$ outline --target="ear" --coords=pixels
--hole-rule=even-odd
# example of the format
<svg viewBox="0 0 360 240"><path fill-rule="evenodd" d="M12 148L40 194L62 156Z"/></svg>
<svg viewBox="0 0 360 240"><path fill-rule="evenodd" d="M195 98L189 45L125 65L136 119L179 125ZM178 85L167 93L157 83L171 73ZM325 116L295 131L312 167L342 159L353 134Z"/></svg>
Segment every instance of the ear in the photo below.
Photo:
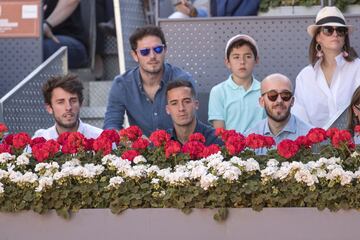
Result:
<svg viewBox="0 0 360 240"><path fill-rule="evenodd" d="M169 107L170 106L166 105L166 112L169 116L170 114Z"/></svg>
<svg viewBox="0 0 360 240"><path fill-rule="evenodd" d="M199 101L197 100L195 100L194 104L195 102L195 109L198 110L199 108Z"/></svg>
<svg viewBox="0 0 360 240"><path fill-rule="evenodd" d="M263 96L260 96L259 99L259 104L263 109L265 105L265 101Z"/></svg>
<svg viewBox="0 0 360 240"><path fill-rule="evenodd" d="M290 106L292 107L293 106L295 101L295 97L293 96L291 100L291 102Z"/></svg>
<svg viewBox="0 0 360 240"><path fill-rule="evenodd" d="M224 62L225 66L229 69L230 69L230 63L228 59L226 58L225 57Z"/></svg>
<svg viewBox="0 0 360 240"><path fill-rule="evenodd" d="M140 61L138 59L137 53L133 50L131 50L131 55L135 62L136 62Z"/></svg>
<svg viewBox="0 0 360 240"><path fill-rule="evenodd" d="M255 63L258 64L260 63L260 59L258 55L255 60Z"/></svg>
<svg viewBox="0 0 360 240"><path fill-rule="evenodd" d="M46 111L50 114L53 114L53 110L51 106L52 105L46 104L45 107Z"/></svg>
<svg viewBox="0 0 360 240"><path fill-rule="evenodd" d="M352 106L352 110L355 116L359 115L355 113L359 112L358 111L355 106Z"/></svg>

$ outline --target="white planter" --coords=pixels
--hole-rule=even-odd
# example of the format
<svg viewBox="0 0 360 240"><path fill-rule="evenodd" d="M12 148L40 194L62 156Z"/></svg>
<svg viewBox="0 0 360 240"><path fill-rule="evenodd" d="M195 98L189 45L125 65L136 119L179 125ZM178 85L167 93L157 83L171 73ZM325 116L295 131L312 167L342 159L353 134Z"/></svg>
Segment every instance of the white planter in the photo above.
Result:
<svg viewBox="0 0 360 240"><path fill-rule="evenodd" d="M290 239L294 240L313 239L339 240L358 239L359 235L360 212L355 210L332 212L328 210L320 211L314 208L266 208L259 212L248 209L229 209L229 215L227 220L220 223L213 220L213 214L217 211L208 209L194 209L192 213L186 215L177 209L129 209L119 215L112 214L109 209L82 209L69 220L62 219L53 211L46 215L42 215L29 211L18 213L0 213L0 240L34 239L39 240L45 239L58 240L68 239L101 240L119 239L134 240L144 239L155 240L199 240L203 239L210 240L248 239L255 240L275 239L280 240Z"/></svg>

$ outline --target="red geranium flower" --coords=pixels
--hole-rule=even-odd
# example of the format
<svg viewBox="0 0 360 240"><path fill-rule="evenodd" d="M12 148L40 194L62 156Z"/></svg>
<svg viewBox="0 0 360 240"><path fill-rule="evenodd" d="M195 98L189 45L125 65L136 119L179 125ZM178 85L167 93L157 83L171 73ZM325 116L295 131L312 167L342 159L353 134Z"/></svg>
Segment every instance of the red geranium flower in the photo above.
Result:
<svg viewBox="0 0 360 240"><path fill-rule="evenodd" d="M13 146L11 145L13 145L13 140L14 134L10 134L6 136L5 137L2 142L3 143L9 145Z"/></svg>
<svg viewBox="0 0 360 240"><path fill-rule="evenodd" d="M121 156L122 159L125 159L129 161L133 161L135 157L139 155L139 153L135 150L128 150L124 152L123 153Z"/></svg>
<svg viewBox="0 0 360 240"><path fill-rule="evenodd" d="M64 145L67 140L67 139L71 133L72 132L63 132L63 133L59 135L57 140L60 145Z"/></svg>
<svg viewBox="0 0 360 240"><path fill-rule="evenodd" d="M327 139L326 132L324 129L320 128L314 128L310 130L306 136L310 141L313 144L319 143Z"/></svg>
<svg viewBox="0 0 360 240"><path fill-rule="evenodd" d="M25 132L21 132L16 134L13 136L13 145L15 149L24 149L26 145L28 145L29 144L31 140L30 136L26 133Z"/></svg>
<svg viewBox="0 0 360 240"><path fill-rule="evenodd" d="M132 142L136 140L143 135L143 134L141 130L138 126L131 126L125 129L121 129L119 132L119 133L121 140L128 141L132 141Z"/></svg>
<svg viewBox="0 0 360 240"><path fill-rule="evenodd" d="M205 147L205 146L202 142L196 141L189 141L185 143L182 148L182 152L187 153L188 153L193 160L202 158L202 154Z"/></svg>
<svg viewBox="0 0 360 240"><path fill-rule="evenodd" d="M4 133L8 131L8 130L7 126L3 123L0 123L0 139L3 137Z"/></svg>
<svg viewBox="0 0 360 240"><path fill-rule="evenodd" d="M141 138L139 138L135 141L132 143L132 148L139 151L145 150L149 145L150 144L148 140L140 137Z"/></svg>
<svg viewBox="0 0 360 240"><path fill-rule="evenodd" d="M245 142L246 140L246 146L253 149L256 149L265 147L266 144L265 139L263 135L259 135L259 134L252 133L247 136Z"/></svg>
<svg viewBox="0 0 360 240"><path fill-rule="evenodd" d="M358 134L360 134L360 125L356 125L354 128L354 132Z"/></svg>
<svg viewBox="0 0 360 240"><path fill-rule="evenodd" d="M335 128L331 128L326 131L326 135L328 138L332 138L332 137L335 133L339 131L339 129Z"/></svg>
<svg viewBox="0 0 360 240"><path fill-rule="evenodd" d="M336 148L338 148L343 144L347 145L349 147L354 145L351 134L346 130L340 130L334 134L331 139L331 141L332 145Z"/></svg>
<svg viewBox="0 0 360 240"><path fill-rule="evenodd" d="M96 139L91 138L87 139L89 138L85 138L85 147L84 145L85 151L90 151L94 150L93 148L93 144L95 140Z"/></svg>
<svg viewBox="0 0 360 240"><path fill-rule="evenodd" d="M264 136L265 143L265 147L268 148L270 148L275 145L275 139L274 141L273 137L269 136Z"/></svg>
<svg viewBox="0 0 360 240"><path fill-rule="evenodd" d="M11 146L7 144L0 143L0 153L11 153Z"/></svg>
<svg viewBox="0 0 360 240"><path fill-rule="evenodd" d="M111 153L112 149L112 141L110 139L103 136L104 137L99 137L93 141L93 145L92 146L94 151L97 152L101 151L103 156Z"/></svg>
<svg viewBox="0 0 360 240"><path fill-rule="evenodd" d="M169 134L164 130L157 130L151 134L149 138L150 140L154 145L154 146L159 147L164 145L171 139L170 134Z"/></svg>
<svg viewBox="0 0 360 240"><path fill-rule="evenodd" d="M220 150L221 152L221 148L218 145L214 144L212 144L204 148L202 155L203 157L207 157L213 154L215 154L219 152Z"/></svg>
<svg viewBox="0 0 360 240"><path fill-rule="evenodd" d="M310 148L312 144L311 143L309 139L305 136L299 136L295 141L295 142L299 147Z"/></svg>
<svg viewBox="0 0 360 240"><path fill-rule="evenodd" d="M165 144L165 154L166 158L170 158L168 157L173 156L177 154L181 151L181 145L180 143L176 141L171 140L169 141Z"/></svg>
<svg viewBox="0 0 360 240"><path fill-rule="evenodd" d="M45 142L45 146L46 146L49 152L51 157L53 157L58 151L59 153L60 147L59 143L55 140L51 139L52 140L49 140Z"/></svg>
<svg viewBox="0 0 360 240"><path fill-rule="evenodd" d="M48 159L50 155L50 154L47 148L46 147L45 143L39 143L32 146L32 154L37 162L42 162Z"/></svg>
<svg viewBox="0 0 360 240"><path fill-rule="evenodd" d="M279 155L287 159L291 158L291 157L295 156L299 149L299 147L295 142L295 141L289 139L285 139L280 142L277 147L277 151Z"/></svg>
<svg viewBox="0 0 360 240"><path fill-rule="evenodd" d="M47 140L43 137L38 137L31 139L30 146L32 147L37 144L41 143L45 143L46 141Z"/></svg>
<svg viewBox="0 0 360 240"><path fill-rule="evenodd" d="M216 136L220 137L225 143L227 141L229 137L234 136L236 136L238 133L234 130L226 130L222 128L217 128L215 132Z"/></svg>
<svg viewBox="0 0 360 240"><path fill-rule="evenodd" d="M103 130L103 131L100 135L99 137L103 137L107 138L113 143L118 144L120 141L120 137L117 131L113 129L105 129L107 130Z"/></svg>
<svg viewBox="0 0 360 240"><path fill-rule="evenodd" d="M206 140L204 136L200 133L194 133L189 136L189 140L187 141L198 141L204 143L206 142Z"/></svg>
<svg viewBox="0 0 360 240"><path fill-rule="evenodd" d="M65 142L63 143L62 150L63 153L73 154L76 153L81 150L85 150L86 143L84 135L79 132L71 132L68 136Z"/></svg>
<svg viewBox="0 0 360 240"><path fill-rule="evenodd" d="M238 154L245 148L246 144L245 137L242 135L238 133L235 134L237 135L230 136L225 143L225 146L230 155L234 155L233 156Z"/></svg>

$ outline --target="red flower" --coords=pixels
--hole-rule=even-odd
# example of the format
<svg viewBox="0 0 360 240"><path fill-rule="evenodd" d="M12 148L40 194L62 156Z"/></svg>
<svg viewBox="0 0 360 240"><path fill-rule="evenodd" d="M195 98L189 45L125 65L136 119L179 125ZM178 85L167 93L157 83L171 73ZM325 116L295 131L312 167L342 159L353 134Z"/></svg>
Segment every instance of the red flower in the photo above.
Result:
<svg viewBox="0 0 360 240"><path fill-rule="evenodd" d="M265 147L266 144L265 139L263 135L259 135L259 134L252 133L247 136L245 142L246 140L246 146L247 146L253 149L256 149Z"/></svg>
<svg viewBox="0 0 360 240"><path fill-rule="evenodd" d="M136 140L143 135L142 131L141 130L138 126L131 126L125 129L121 129L119 132L119 133L121 140L129 141L133 141L132 142Z"/></svg>
<svg viewBox="0 0 360 240"><path fill-rule="evenodd" d="M64 145L66 142L68 138L71 133L69 132L63 132L63 133L59 135L57 140L60 145Z"/></svg>
<svg viewBox="0 0 360 240"><path fill-rule="evenodd" d="M189 141L185 143L182 148L182 152L187 153L189 154L192 159L198 159L202 158L203 153L205 146L202 142L196 141Z"/></svg>
<svg viewBox="0 0 360 240"><path fill-rule="evenodd" d="M145 139L140 137L141 138L139 138L135 141L132 143L132 148L136 149L134 150L140 150L138 151L144 150L148 147L150 143L149 142L149 141Z"/></svg>
<svg viewBox="0 0 360 240"><path fill-rule="evenodd" d="M79 152L77 151L83 150L85 149L86 143L84 135L79 132L71 132L68 136L65 142L63 143L62 150L63 153L73 154Z"/></svg>
<svg viewBox="0 0 360 240"><path fill-rule="evenodd" d="M215 135L219 137L221 137L226 130L223 128L216 128L215 131Z"/></svg>
<svg viewBox="0 0 360 240"><path fill-rule="evenodd" d="M338 148L343 144L347 145L349 147L353 145L352 137L350 133L346 130L339 130L332 136L331 141L332 145L336 148Z"/></svg>
<svg viewBox="0 0 360 240"><path fill-rule="evenodd" d="M11 146L7 144L0 143L0 153L11 153Z"/></svg>
<svg viewBox="0 0 360 240"><path fill-rule="evenodd" d="M310 130L306 136L310 141L313 144L319 143L327 139L326 132L324 129L320 128L314 128Z"/></svg>
<svg viewBox="0 0 360 240"><path fill-rule="evenodd" d="M219 152L220 150L221 152L221 148L218 145L214 144L212 144L204 148L202 155L203 157L207 157L213 154L215 154Z"/></svg>
<svg viewBox="0 0 360 240"><path fill-rule="evenodd" d="M354 132L358 134L360 134L360 125L356 125L354 128Z"/></svg>
<svg viewBox="0 0 360 240"><path fill-rule="evenodd" d="M310 148L312 144L311 143L309 139L305 136L299 136L295 141L295 142L299 147Z"/></svg>
<svg viewBox="0 0 360 240"><path fill-rule="evenodd" d="M280 142L277 147L277 151L279 155L287 159L291 158L291 157L295 156L299 149L299 147L295 142L295 141L289 139L285 139Z"/></svg>
<svg viewBox="0 0 360 240"><path fill-rule="evenodd" d="M21 132L16 134L13 136L13 145L15 149L24 149L26 145L28 145L29 144L31 140L30 136L26 133L25 132Z"/></svg>
<svg viewBox="0 0 360 240"><path fill-rule="evenodd" d="M189 140L187 141L198 141L204 143L206 142L205 137L200 133L194 133L189 136Z"/></svg>
<svg viewBox="0 0 360 240"><path fill-rule="evenodd" d="M46 141L47 140L43 137L35 137L37 138L33 138L30 143L31 148L32 147L37 144L41 143L45 143Z"/></svg>
<svg viewBox="0 0 360 240"><path fill-rule="evenodd" d="M225 143L225 146L230 155L236 155L238 154L245 148L246 144L245 137L242 135L238 133L235 134L237 135L230 136Z"/></svg>
<svg viewBox="0 0 360 240"><path fill-rule="evenodd" d="M149 138L150 140L154 145L154 146L159 147L164 145L171 139L170 134L169 134L164 130L157 130L151 134Z"/></svg>
<svg viewBox="0 0 360 240"><path fill-rule="evenodd" d="M94 150L93 148L93 144L95 140L96 139L91 138L87 139L89 138L85 138L85 145L84 147L85 151L90 151Z"/></svg>
<svg viewBox="0 0 360 240"><path fill-rule="evenodd" d="M169 141L165 144L165 154L166 158L170 158L168 157L173 156L177 154L181 151L181 145L180 143L176 141L171 140Z"/></svg>
<svg viewBox="0 0 360 240"><path fill-rule="evenodd" d="M3 137L4 133L8 131L8 130L7 126L3 123L0 123L0 139Z"/></svg>
<svg viewBox="0 0 360 240"><path fill-rule="evenodd" d="M48 159L50 155L50 154L47 148L46 147L45 143L39 143L32 146L32 154L36 160L36 161L41 162L42 162Z"/></svg>
<svg viewBox="0 0 360 240"><path fill-rule="evenodd" d="M270 148L275 145L275 139L274 141L273 137L269 136L264 136L265 143L265 147L268 148Z"/></svg>
<svg viewBox="0 0 360 240"><path fill-rule="evenodd" d="M120 137L117 131L113 129L105 129L107 130L103 130L103 131L100 135L99 137L103 137L107 138L113 143L118 144L120 141Z"/></svg>
<svg viewBox="0 0 360 240"><path fill-rule="evenodd" d="M215 135L219 137L225 142L227 141L229 137L234 136L236 136L238 133L234 130L225 130L222 128L217 128L215 132Z"/></svg>
<svg viewBox="0 0 360 240"><path fill-rule="evenodd" d="M133 161L135 157L139 155L139 153L135 150L128 150L124 152L123 153L121 156L122 159L125 159L129 161Z"/></svg>
<svg viewBox="0 0 360 240"><path fill-rule="evenodd" d="M326 131L326 135L328 138L332 138L332 137L335 133L339 131L339 129L335 128L331 128Z"/></svg>
<svg viewBox="0 0 360 240"><path fill-rule="evenodd" d="M42 162L52 157L60 150L60 146L58 142L54 140L49 140L44 143L39 143L32 146L32 154L36 160L36 161L41 162Z"/></svg>
<svg viewBox="0 0 360 240"><path fill-rule="evenodd" d="M14 134L10 134L6 136L5 137L2 142L3 143L9 145L13 145L13 140Z"/></svg>
<svg viewBox="0 0 360 240"><path fill-rule="evenodd" d="M93 141L93 143L92 147L96 153L101 151L103 156L111 153L112 149L112 142L109 138L103 137L99 137Z"/></svg>

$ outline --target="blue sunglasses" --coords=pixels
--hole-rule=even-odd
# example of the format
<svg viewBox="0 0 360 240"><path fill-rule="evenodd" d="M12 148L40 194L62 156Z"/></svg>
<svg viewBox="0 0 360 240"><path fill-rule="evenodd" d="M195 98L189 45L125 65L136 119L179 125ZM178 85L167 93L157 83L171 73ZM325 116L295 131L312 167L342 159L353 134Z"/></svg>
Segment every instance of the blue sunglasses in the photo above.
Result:
<svg viewBox="0 0 360 240"><path fill-rule="evenodd" d="M160 46L153 47L152 50L157 54L161 54L163 51L165 47L164 45L158 45ZM144 49L139 49L140 54L143 56L148 56L150 54L151 48L142 48Z"/></svg>

